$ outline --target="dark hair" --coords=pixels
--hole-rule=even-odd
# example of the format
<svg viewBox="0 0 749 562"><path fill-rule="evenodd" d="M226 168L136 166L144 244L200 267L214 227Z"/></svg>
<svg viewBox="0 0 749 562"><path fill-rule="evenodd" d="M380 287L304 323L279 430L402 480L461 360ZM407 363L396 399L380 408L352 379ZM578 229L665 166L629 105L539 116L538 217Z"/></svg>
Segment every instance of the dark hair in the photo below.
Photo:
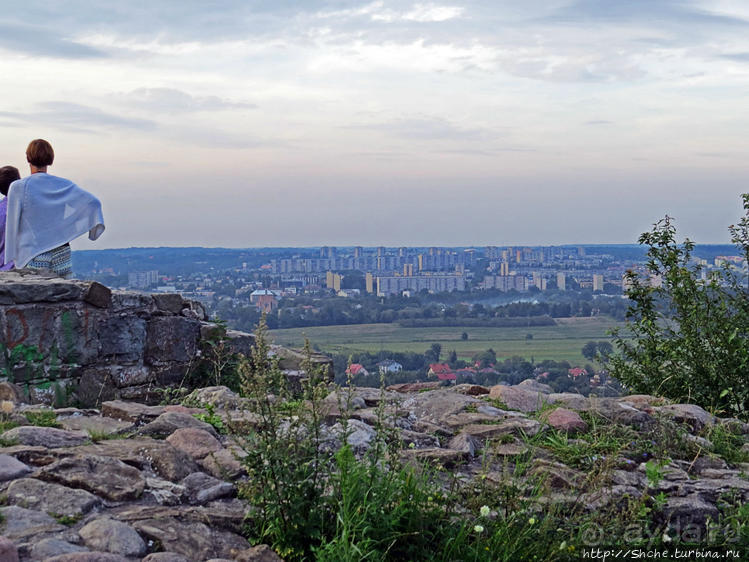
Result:
<svg viewBox="0 0 749 562"><path fill-rule="evenodd" d="M1 168L0 169L0 193L5 196L7 196L10 184L20 178L19 170L12 166L6 166Z"/></svg>
<svg viewBox="0 0 749 562"><path fill-rule="evenodd" d="M27 161L32 165L38 168L42 168L53 164L54 158L54 152L50 143L42 139L37 139L30 142L27 148L26 153Z"/></svg>

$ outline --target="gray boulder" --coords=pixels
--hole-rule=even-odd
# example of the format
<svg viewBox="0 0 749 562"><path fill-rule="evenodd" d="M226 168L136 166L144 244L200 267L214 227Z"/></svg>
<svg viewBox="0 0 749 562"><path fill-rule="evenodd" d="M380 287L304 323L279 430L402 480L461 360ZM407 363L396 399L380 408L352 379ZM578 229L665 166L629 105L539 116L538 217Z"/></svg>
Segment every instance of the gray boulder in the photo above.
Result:
<svg viewBox="0 0 749 562"><path fill-rule="evenodd" d="M146 551L146 544L137 532L127 524L107 518L101 518L90 522L79 530L79 534L89 548L131 557L144 555Z"/></svg>

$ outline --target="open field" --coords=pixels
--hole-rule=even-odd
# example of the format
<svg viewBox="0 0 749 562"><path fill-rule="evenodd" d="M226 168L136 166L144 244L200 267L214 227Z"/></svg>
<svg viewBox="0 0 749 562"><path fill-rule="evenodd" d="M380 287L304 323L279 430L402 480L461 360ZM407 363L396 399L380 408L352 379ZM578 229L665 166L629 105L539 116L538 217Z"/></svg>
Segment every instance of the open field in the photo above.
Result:
<svg viewBox="0 0 749 562"><path fill-rule="evenodd" d="M404 328L397 324L374 324L316 327L274 330L269 333L274 343L294 347L301 347L306 336L312 345L327 353L377 351L382 350L424 352L434 343L440 343L444 354L455 349L460 359L468 359L478 352L492 347L500 359L516 355L537 361L548 359L569 361L576 364L586 361L581 354L581 349L587 341L607 339L607 330L623 324L606 317L581 318L557 319L557 326L510 328L476 328L448 327L426 328ZM468 333L468 341L460 339L463 332ZM526 334L533 334L533 339L526 339Z"/></svg>

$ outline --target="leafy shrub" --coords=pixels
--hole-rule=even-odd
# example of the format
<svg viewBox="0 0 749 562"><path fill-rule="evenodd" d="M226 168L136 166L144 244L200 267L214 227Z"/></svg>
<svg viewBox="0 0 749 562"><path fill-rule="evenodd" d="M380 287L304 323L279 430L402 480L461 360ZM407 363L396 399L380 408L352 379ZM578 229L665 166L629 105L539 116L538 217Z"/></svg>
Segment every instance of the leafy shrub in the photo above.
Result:
<svg viewBox="0 0 749 562"><path fill-rule="evenodd" d="M613 332L618 353L610 358L611 373L633 391L660 395L681 401L687 401L731 415L746 417L749 412L749 301L747 293L745 273L726 265L720 270L707 272L703 280L703 266L692 261L694 243L687 239L681 245L676 242L676 230L669 216L655 224L652 231L641 235L639 242L649 247L645 276L630 271L625 278L630 285L627 293L632 303L626 315L629 321L626 330ZM749 194L744 194L743 201L746 213L737 226L731 226L732 239L745 259L749 259Z"/></svg>

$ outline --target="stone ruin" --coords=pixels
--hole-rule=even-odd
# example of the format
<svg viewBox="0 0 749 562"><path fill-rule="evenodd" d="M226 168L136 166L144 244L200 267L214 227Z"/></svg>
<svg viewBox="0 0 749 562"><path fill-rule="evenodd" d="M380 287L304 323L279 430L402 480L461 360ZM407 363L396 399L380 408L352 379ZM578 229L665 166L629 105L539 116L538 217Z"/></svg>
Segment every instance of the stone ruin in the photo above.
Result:
<svg viewBox="0 0 749 562"><path fill-rule="evenodd" d="M151 294L114 290L94 281L66 280L29 269L0 273L0 379L14 383L23 392L21 398L28 402L60 405L75 403L83 407L96 406L107 400L120 399L152 403L160 399L160 389L181 384L188 371L198 363L204 343L221 333L229 352L248 354L254 342L253 334L224 329L210 321L201 303L184 299L178 294ZM280 357L279 366L291 377L303 377L303 354L274 345L271 351ZM332 361L324 355L313 354L313 363L326 365L332 378Z"/></svg>

